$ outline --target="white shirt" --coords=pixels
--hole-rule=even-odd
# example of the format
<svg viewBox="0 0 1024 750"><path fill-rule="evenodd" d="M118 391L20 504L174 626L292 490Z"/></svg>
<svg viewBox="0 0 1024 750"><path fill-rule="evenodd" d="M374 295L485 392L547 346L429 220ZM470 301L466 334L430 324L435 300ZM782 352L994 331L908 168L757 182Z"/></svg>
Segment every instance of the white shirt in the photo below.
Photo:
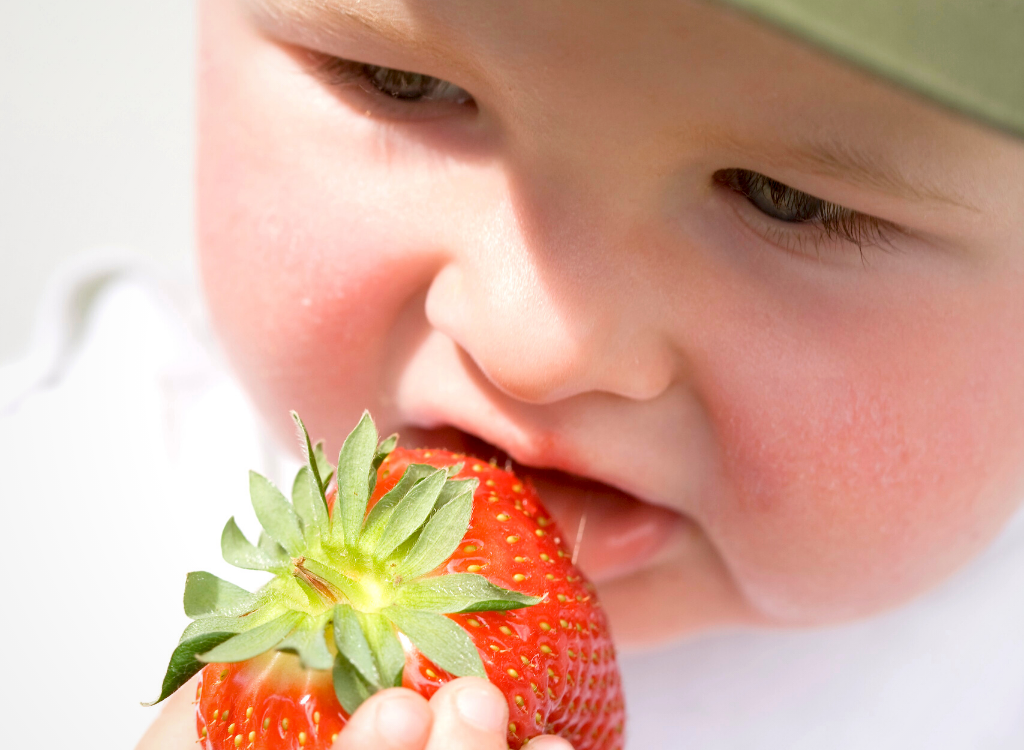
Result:
<svg viewBox="0 0 1024 750"><path fill-rule="evenodd" d="M66 272L48 294L32 355L0 370L0 481L4 538L0 556L4 579L3 747L132 747L159 709L138 706L156 696L168 658L186 622L180 599L186 571L207 570L254 589L266 575L230 568L219 556L219 531L232 514L250 534L257 528L247 497L247 472L251 467L286 485L298 464L293 454L271 441L246 396L228 373L205 327L197 296L187 278L175 285L129 265L93 262ZM628 747L706 750L1019 750L1024 747L1024 516L1021 511L983 554L938 589L896 611L851 625L815 631L728 633L704 636L650 653L620 655L626 687Z"/></svg>

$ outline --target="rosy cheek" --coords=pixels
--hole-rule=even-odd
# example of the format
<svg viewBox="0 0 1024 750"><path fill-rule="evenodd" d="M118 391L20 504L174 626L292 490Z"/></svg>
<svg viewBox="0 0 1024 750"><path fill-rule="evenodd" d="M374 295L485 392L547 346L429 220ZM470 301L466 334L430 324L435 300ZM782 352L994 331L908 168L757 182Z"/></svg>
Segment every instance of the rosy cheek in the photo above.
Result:
<svg viewBox="0 0 1024 750"><path fill-rule="evenodd" d="M422 251L423 237L405 232L387 201L376 198L372 189L382 164L353 131L310 111L310 91L302 90L303 78L281 61L282 52L244 33L209 2L206 7L205 34L218 42L204 45L204 75L202 79L199 169L199 223L201 268L211 315L234 366L263 413L289 433L288 409L307 414L311 432L339 438L367 406L379 413L388 352L405 305L429 276L433 256Z"/></svg>
<svg viewBox="0 0 1024 750"><path fill-rule="evenodd" d="M724 499L704 507L708 527L744 591L761 609L783 620L814 621L860 615L906 599L952 571L991 537L1012 508L1024 442L1020 355L1007 358L1007 351L1020 351L1019 333L993 299L932 314L922 298L872 312L869 304L851 317L817 304L818 322L785 331L786 319L778 318L735 351L744 355L715 363L716 381L708 386L709 408L723 451Z"/></svg>
<svg viewBox="0 0 1024 750"><path fill-rule="evenodd" d="M201 264L209 309L237 369L266 413L287 415L287 409L298 408L309 414L315 409L339 409L329 382L348 359L337 356L342 351L361 351L372 333L360 312L373 309L373 276L361 261L370 255L348 251L359 248L361 238L339 222L335 232L317 226L315 208L320 202L301 188L302 174L264 162L258 154L231 154L229 148L217 149L216 134L207 131L201 174ZM338 268L341 255L351 260L344 272Z"/></svg>

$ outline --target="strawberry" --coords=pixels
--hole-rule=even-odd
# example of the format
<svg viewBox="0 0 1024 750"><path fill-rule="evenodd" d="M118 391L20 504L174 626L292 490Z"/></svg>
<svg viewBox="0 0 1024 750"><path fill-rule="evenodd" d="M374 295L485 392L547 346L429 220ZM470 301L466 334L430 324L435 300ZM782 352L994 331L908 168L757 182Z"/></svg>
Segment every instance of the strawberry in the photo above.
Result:
<svg viewBox="0 0 1024 750"><path fill-rule="evenodd" d="M540 733L560 734L581 750L621 749L624 709L613 644L592 586L572 563L561 534L529 484L487 462L444 451L396 449L397 435L381 442L368 413L345 441L336 467L314 446L296 414L309 461L294 480L291 504L266 478L250 473L250 495L264 532L253 546L230 519L222 533L222 551L229 564L275 574L258 592L251 593L203 571L188 574L184 599L186 613L192 618L171 658L158 703L202 671L197 693L197 727L202 746L209 749L327 749L358 706L376 691L401 684L429 697L444 683L461 676L485 676L507 696L510 712L507 740L513 750Z"/></svg>

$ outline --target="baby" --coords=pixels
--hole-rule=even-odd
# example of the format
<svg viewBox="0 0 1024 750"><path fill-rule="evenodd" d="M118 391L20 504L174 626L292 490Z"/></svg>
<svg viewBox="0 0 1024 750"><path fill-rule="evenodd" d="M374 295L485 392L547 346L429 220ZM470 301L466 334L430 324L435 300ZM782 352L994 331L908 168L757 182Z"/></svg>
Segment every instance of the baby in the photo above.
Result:
<svg viewBox="0 0 1024 750"><path fill-rule="evenodd" d="M719 628L800 628L846 622L905 604L940 583L989 545L1021 502L1024 455L1024 144L878 79L720 5L686 0L443 0L205 0L201 5L199 216L201 269L210 315L235 368L265 418L290 440L294 407L333 450L367 407L384 434L397 430L406 444L445 446L517 462L579 545L579 563L596 582L619 644L655 644ZM504 747L505 704L489 685L469 678L449 684L430 703L400 688L379 694L361 708L336 744L346 750L490 750ZM191 748L194 727L187 689L174 700L140 748ZM568 749L566 741L547 737L530 745L538 750Z"/></svg>

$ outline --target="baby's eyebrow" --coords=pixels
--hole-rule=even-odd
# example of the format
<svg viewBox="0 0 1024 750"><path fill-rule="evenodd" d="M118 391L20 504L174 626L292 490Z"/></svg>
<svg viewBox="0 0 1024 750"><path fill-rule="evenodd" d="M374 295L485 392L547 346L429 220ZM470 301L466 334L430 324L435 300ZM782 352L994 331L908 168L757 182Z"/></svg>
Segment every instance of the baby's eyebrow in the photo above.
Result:
<svg viewBox="0 0 1024 750"><path fill-rule="evenodd" d="M336 31L343 32L350 31L354 25L370 31L388 41L406 48L422 48L434 52L442 51L424 41L421 36L411 34L396 21L395 15L387 11L388 3L360 0L354 2L343 0L244 0L244 4L253 12L257 19L269 19L280 23L301 25L311 33L317 32L329 34Z"/></svg>
<svg viewBox="0 0 1024 750"><path fill-rule="evenodd" d="M836 179L857 186L917 202L937 202L976 212L980 210L954 191L952 186L940 186L908 177L894 164L875 152L833 139L803 139L790 143L773 145L770 149L759 148L755 151L744 144L730 142L728 147L757 157L758 161Z"/></svg>

